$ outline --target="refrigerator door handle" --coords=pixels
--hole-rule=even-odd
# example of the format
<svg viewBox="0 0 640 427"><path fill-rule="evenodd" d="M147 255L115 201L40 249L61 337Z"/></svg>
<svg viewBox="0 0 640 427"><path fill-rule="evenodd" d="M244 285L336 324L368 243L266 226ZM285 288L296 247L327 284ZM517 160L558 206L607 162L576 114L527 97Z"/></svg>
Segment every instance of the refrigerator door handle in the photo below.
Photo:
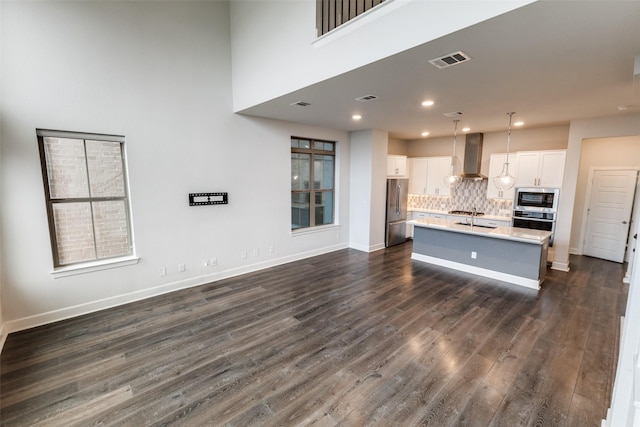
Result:
<svg viewBox="0 0 640 427"><path fill-rule="evenodd" d="M400 215L401 211L401 187L398 183L397 188L397 193L396 210L396 214L399 215Z"/></svg>

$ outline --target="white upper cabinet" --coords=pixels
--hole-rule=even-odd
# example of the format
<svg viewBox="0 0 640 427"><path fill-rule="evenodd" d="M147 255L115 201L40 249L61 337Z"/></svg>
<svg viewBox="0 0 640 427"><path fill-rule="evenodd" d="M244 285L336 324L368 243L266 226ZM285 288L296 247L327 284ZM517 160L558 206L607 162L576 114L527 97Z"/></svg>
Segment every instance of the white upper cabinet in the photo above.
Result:
<svg viewBox="0 0 640 427"><path fill-rule="evenodd" d="M517 152L517 167L516 186L521 187L547 187L560 188L562 187L566 154L566 150L550 150L548 151L522 152Z"/></svg>
<svg viewBox="0 0 640 427"><path fill-rule="evenodd" d="M426 194L427 188L427 176L428 158L409 158L410 170L409 193L414 194Z"/></svg>
<svg viewBox="0 0 640 427"><path fill-rule="evenodd" d="M493 182L494 177L498 176L502 171L503 166L506 160L507 153L490 154L490 160L487 190L487 199L498 199L513 200L515 192L515 186L508 190L497 189ZM518 177L518 161L516 153L511 153L509 156L509 172L511 176Z"/></svg>
<svg viewBox="0 0 640 427"><path fill-rule="evenodd" d="M443 179L449 172L452 157L447 157L410 158L410 167L411 171L410 175L409 192L413 194L420 194L446 196L450 195L449 187L443 183Z"/></svg>
<svg viewBox="0 0 640 427"><path fill-rule="evenodd" d="M407 157L398 155L387 155L387 176L397 178L407 178Z"/></svg>
<svg viewBox="0 0 640 427"><path fill-rule="evenodd" d="M428 158L427 177L427 190L425 194L443 196L450 196L450 187L444 183L444 177L449 174L452 158L450 157L432 157Z"/></svg>

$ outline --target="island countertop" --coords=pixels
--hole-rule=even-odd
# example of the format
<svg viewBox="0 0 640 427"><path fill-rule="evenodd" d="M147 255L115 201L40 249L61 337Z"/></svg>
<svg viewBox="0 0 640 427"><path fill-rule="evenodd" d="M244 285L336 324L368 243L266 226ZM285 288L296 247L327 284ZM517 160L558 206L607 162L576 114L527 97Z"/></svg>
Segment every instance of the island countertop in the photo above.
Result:
<svg viewBox="0 0 640 427"><path fill-rule="evenodd" d="M461 233L521 242L542 245L550 238L551 232L543 230L527 229L509 226L504 226L490 227L475 225L459 224L460 221L448 220L433 218L421 218L407 221L407 223L415 226L436 229L445 230L457 233ZM467 222L472 222L470 217Z"/></svg>

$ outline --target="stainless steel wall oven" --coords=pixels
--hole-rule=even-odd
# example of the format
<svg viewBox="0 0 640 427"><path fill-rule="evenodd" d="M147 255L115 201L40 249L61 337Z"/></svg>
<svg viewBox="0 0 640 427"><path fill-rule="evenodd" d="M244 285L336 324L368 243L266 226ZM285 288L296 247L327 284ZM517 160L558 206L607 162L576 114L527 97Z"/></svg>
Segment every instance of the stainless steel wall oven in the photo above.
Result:
<svg viewBox="0 0 640 427"><path fill-rule="evenodd" d="M552 247L554 239L557 209L559 198L559 189L555 188L517 188L515 194L513 206L512 221L512 226L517 227L550 231L551 235L549 243Z"/></svg>
<svg viewBox="0 0 640 427"><path fill-rule="evenodd" d="M559 189L555 188L520 187L516 188L513 209L516 210L530 210L546 212L556 212L557 210L559 198Z"/></svg>

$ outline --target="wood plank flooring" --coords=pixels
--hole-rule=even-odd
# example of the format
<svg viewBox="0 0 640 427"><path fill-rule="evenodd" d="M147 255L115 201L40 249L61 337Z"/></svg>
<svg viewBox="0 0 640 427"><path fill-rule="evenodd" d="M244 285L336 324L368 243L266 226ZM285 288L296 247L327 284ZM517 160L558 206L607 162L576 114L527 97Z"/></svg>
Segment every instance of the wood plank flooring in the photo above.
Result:
<svg viewBox="0 0 640 427"><path fill-rule="evenodd" d="M332 426L599 426L610 401L620 322L627 297L623 265L585 257L572 257L570 273L551 271L540 292L412 261L410 243L369 254L353 250L343 250L9 335L0 358L0 426L82 426L101 425L148 426L286 426L309 425Z"/></svg>

